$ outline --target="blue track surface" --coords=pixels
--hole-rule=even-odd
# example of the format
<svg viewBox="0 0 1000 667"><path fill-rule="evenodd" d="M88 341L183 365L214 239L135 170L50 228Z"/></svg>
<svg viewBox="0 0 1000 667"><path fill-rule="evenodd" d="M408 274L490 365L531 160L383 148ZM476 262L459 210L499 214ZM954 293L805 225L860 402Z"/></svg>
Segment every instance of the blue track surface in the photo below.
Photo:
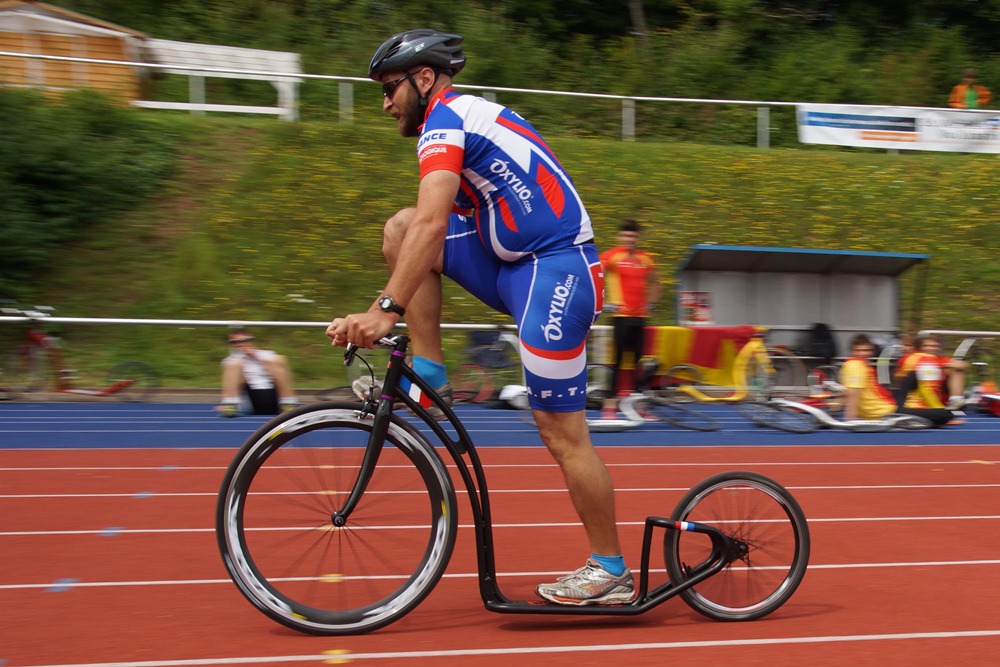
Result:
<svg viewBox="0 0 1000 667"><path fill-rule="evenodd" d="M236 448L267 419L262 417L219 418L207 404L128 404L105 402L69 403L0 403L0 449L120 448ZM1000 418L969 412L965 424L921 431L859 434L825 429L809 435L797 435L754 427L729 406L705 406L700 408L722 421L722 430L706 433L671 428L648 426L617 433L594 433L592 437L596 446L684 446L923 445L1000 445ZM541 446L541 442L532 425L524 423L517 411L461 405L456 410L478 446Z"/></svg>

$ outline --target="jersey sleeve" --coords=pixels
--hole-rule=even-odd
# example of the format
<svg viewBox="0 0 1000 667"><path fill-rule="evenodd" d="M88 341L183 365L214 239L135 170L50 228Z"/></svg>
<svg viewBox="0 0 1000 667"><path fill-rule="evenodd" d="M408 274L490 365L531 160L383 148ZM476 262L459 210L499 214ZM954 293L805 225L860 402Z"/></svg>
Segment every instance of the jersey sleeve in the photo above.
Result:
<svg viewBox="0 0 1000 667"><path fill-rule="evenodd" d="M860 389L864 389L867 385L868 373L866 365L862 362L857 360L848 360L843 365L840 372L840 383L847 388Z"/></svg>
<svg viewBox="0 0 1000 667"><path fill-rule="evenodd" d="M444 123L435 123L436 127L430 127L430 122L425 126L417 145L417 152L421 178L434 171L445 170L461 175L465 156L465 132L460 126L460 119L455 117L456 122L447 122L451 119L446 118Z"/></svg>

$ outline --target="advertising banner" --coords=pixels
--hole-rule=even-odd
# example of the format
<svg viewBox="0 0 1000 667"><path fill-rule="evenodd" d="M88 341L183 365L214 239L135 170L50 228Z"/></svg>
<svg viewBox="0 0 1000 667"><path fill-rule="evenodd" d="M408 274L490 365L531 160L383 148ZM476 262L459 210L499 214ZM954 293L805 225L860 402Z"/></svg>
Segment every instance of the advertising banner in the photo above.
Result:
<svg viewBox="0 0 1000 667"><path fill-rule="evenodd" d="M797 104L797 119L799 138L802 143L893 149L988 153L1000 153L1000 112L992 113L945 109L922 109L899 107L880 107L837 105Z"/></svg>
<svg viewBox="0 0 1000 667"><path fill-rule="evenodd" d="M708 292L682 291L678 294L680 309L679 318L681 325L688 326L709 325L714 324L714 317L712 309L712 295Z"/></svg>

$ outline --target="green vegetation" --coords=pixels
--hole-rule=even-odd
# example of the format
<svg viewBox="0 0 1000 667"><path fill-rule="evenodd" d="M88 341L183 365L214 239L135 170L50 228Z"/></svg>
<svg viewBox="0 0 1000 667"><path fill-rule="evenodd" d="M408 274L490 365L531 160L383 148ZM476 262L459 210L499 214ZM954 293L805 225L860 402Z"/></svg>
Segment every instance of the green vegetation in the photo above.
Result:
<svg viewBox="0 0 1000 667"><path fill-rule="evenodd" d="M218 320L284 320L322 323L337 315L366 308L387 278L380 251L382 221L416 196L417 173L413 142L396 136L394 124L383 118L346 125L321 120L291 124L265 119L217 116L207 118L124 110L154 120L162 135L174 141L178 167L154 197L124 215L109 215L86 226L78 239L65 242L31 283L21 283L22 302L51 304L60 316ZM660 142L631 142L573 137L552 122L538 125L573 176L594 220L599 243L611 243L620 219L633 216L647 223L646 245L656 252L667 281L690 246L699 243L783 246L928 253L932 256L920 326L940 328L995 329L1000 305L1000 223L994 213L1000 206L1000 161L994 156L917 153L894 155L863 151L759 149ZM98 378L115 360L140 359L153 364L171 386L216 386L223 336L219 327L99 326L63 326L69 363ZM334 383L345 374L319 327L260 331L261 344L289 353L300 385L318 387ZM503 322L453 285L446 286L445 322ZM667 289L657 312L658 321L673 324L673 293ZM911 306L915 274L904 280L904 305ZM0 349L8 345L16 327L0 327ZM457 359L464 337L452 335L448 352ZM906 311L909 322L920 314Z"/></svg>
<svg viewBox="0 0 1000 667"><path fill-rule="evenodd" d="M3 262L0 266L0 295L17 296L32 275L51 260L52 247L73 239L97 223L136 206L159 187L173 165L171 145L150 119L108 103L104 98L90 91L71 92L50 102L39 93L0 89L0 117L4 117L4 131L0 136L0 246L3 250Z"/></svg>
<svg viewBox="0 0 1000 667"><path fill-rule="evenodd" d="M111 106L87 93L50 105L27 93L0 91L5 132L0 137L0 296L53 305L62 316L316 322L366 307L387 278L379 252L382 221L416 195L417 177L413 142L401 139L380 111L376 85L356 85L354 125L339 125L335 82L308 80L301 85L303 123L287 124L268 119L142 112ZM964 67L978 66L981 81L1000 96L1000 0L530 0L392 0L48 0L53 4L147 33L155 38L298 52L308 73L363 77L373 49L390 33L420 25L464 34L469 61L459 84L643 96L896 105L941 106ZM647 242L658 255L667 281L691 244L708 243L919 252L932 255L926 290L918 300L915 272L903 281L904 322L934 328L995 329L1000 303L999 161L994 155L898 154L800 147L791 108L771 110L772 150L755 149L756 112L752 107L638 102L636 143L621 143L619 102L506 93L499 100L524 114L549 139L578 185L595 222L599 243L610 244L618 221L629 215L647 222ZM136 358L151 362L171 386L215 386L223 347L219 327L192 328L65 326L69 364L97 379L116 360ZM317 327L262 332L261 343L290 353L301 386L324 386L343 379L343 370ZM266 82L208 79L210 102L273 104L275 92ZM455 287L446 287L445 321L500 321ZM153 99L187 100L187 78L174 75L148 82ZM661 322L673 322L673 295L668 289L657 312ZM0 351L9 345L19 327L0 327ZM461 335L448 341L454 359L462 347Z"/></svg>
<svg viewBox="0 0 1000 667"><path fill-rule="evenodd" d="M960 81L962 68L978 67L980 81L1000 95L1000 0L593 0L259 0L49 0L61 6L166 39L295 52L301 54L306 73L364 77L373 49L393 32L426 26L464 35L469 62L461 77L461 84L640 96L944 107L950 88ZM753 108L640 103L637 132L641 138L755 146ZM507 96L503 99L536 124L550 123L575 136L615 136L620 132L617 109L604 103L535 95ZM215 102L273 104L275 92L267 82L208 79L207 97ZM307 80L300 86L305 119L322 118L338 95L336 82ZM172 75L152 83L154 99L187 100L187 77ZM775 112L772 146L796 146L795 124L789 113ZM378 108L359 96L358 109ZM362 87L377 95L374 85Z"/></svg>

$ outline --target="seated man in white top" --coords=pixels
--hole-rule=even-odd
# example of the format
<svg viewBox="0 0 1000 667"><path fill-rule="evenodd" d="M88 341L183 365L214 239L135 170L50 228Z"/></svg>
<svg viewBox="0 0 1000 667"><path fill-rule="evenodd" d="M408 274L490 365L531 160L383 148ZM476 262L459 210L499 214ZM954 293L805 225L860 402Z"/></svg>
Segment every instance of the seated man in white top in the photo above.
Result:
<svg viewBox="0 0 1000 667"><path fill-rule="evenodd" d="M241 414L274 415L291 409L299 404L292 388L292 376L286 357L269 350L258 350L253 342L254 338L245 328L233 328L228 332L229 354L222 362L222 403L217 409L222 417L235 417Z"/></svg>

